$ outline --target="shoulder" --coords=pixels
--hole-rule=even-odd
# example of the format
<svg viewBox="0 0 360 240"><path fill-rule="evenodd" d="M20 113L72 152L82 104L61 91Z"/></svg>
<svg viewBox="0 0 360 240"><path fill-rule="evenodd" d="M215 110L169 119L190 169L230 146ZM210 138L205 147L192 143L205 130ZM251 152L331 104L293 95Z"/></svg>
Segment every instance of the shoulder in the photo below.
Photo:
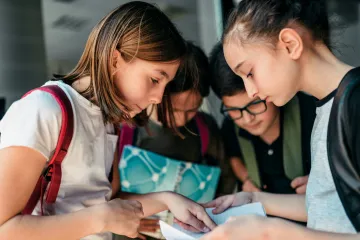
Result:
<svg viewBox="0 0 360 240"><path fill-rule="evenodd" d="M24 115L26 113L29 117L39 114L42 118L57 117L61 116L61 109L59 105L55 99L50 93L39 90L35 90L29 94L21 99L12 104L12 105L9 109L10 112L20 115Z"/></svg>

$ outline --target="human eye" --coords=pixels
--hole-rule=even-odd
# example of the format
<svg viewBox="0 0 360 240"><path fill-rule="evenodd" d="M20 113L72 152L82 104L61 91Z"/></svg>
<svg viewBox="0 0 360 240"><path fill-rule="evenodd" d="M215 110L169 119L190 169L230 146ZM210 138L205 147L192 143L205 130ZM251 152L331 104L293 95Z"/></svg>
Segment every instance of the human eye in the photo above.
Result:
<svg viewBox="0 0 360 240"><path fill-rule="evenodd" d="M151 78L152 83L154 84L158 84L159 82L160 81L154 78Z"/></svg>

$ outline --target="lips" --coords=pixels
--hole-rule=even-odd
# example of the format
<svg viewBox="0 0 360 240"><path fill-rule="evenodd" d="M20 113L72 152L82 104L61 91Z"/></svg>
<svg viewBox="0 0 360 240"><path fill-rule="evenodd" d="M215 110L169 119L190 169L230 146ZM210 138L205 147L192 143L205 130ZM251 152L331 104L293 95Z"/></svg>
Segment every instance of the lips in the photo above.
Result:
<svg viewBox="0 0 360 240"><path fill-rule="evenodd" d="M258 122L258 123L250 125L246 125L246 128L250 128L251 129L259 126L261 122Z"/></svg>

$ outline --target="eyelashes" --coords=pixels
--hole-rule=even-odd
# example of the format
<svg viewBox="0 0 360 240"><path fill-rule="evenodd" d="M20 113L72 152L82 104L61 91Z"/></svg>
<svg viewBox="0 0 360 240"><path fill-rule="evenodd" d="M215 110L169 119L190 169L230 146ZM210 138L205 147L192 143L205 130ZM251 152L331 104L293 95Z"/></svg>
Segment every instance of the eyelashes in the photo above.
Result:
<svg viewBox="0 0 360 240"><path fill-rule="evenodd" d="M159 81L153 78L151 78L152 83L154 84L158 84L159 82Z"/></svg>

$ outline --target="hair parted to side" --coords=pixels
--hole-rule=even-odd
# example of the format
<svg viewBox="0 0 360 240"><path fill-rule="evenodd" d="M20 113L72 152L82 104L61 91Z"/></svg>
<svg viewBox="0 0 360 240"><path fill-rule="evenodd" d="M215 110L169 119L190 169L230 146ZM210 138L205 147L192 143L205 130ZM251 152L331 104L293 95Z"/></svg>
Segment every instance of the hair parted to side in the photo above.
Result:
<svg viewBox="0 0 360 240"><path fill-rule="evenodd" d="M190 90L194 91L199 92L202 97L207 97L210 92L210 87L211 77L209 66L209 62L207 57L201 48L192 43L193 42L187 41L187 60L188 64L191 64L197 67L197 74L190 72L186 71L186 69L182 69L178 71L173 81L168 84L168 90L169 94L174 94L184 92ZM195 86L194 82L197 83Z"/></svg>
<svg viewBox="0 0 360 240"><path fill-rule="evenodd" d="M276 40L281 30L294 22L306 28L310 33L314 41L321 41L330 49L329 23L326 0L242 0L229 16L223 35L223 42L227 40L228 36L233 36L240 40L243 43L252 42L258 40Z"/></svg>
<svg viewBox="0 0 360 240"><path fill-rule="evenodd" d="M91 79L91 83L88 89L82 93L84 97L95 102L100 108L105 122L118 123L125 121L129 123L134 123L141 126L147 122L148 118L145 109L132 120L128 114L129 108L123 101L121 93L117 91L112 78L110 67L113 63L112 53L116 50L120 52L125 61L129 62L135 58L147 61L160 62L164 62L181 61L181 67L189 67L188 71L194 71L192 67L186 65L186 55L187 49L185 41L169 18L155 6L141 1L134 1L126 4L122 5L111 12L106 16L95 26L90 34L83 53L76 67L69 73L62 77L56 77L70 85L80 78L89 76ZM159 106L160 110L165 109L172 113L170 98L165 92L163 101ZM162 119L166 125L174 126L174 122L167 123L166 119Z"/></svg>
<svg viewBox="0 0 360 240"><path fill-rule="evenodd" d="M245 92L245 86L242 78L236 75L231 69L228 65L225 58L222 45L220 41L220 43L216 44L212 50L209 57L210 61L210 68L212 77L211 80L211 87L214 92L220 99L225 96L233 96L240 92Z"/></svg>

